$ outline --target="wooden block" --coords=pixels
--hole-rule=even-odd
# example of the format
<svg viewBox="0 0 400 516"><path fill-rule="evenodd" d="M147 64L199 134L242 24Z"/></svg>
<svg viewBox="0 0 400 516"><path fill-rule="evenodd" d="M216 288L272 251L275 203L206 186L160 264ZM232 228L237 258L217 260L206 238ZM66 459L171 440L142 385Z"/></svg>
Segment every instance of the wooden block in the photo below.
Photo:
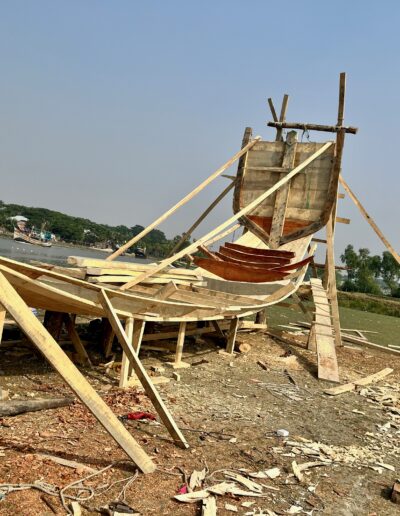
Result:
<svg viewBox="0 0 400 516"><path fill-rule="evenodd" d="M174 369L180 369L187 368L191 367L191 364L183 361L178 361L180 362L167 362L166 365Z"/></svg>
<svg viewBox="0 0 400 516"><path fill-rule="evenodd" d="M180 374L176 373L178 372L173 372L172 376L174 380L179 381L180 381L180 378L181 380Z"/></svg>
<svg viewBox="0 0 400 516"><path fill-rule="evenodd" d="M400 504L400 483L398 482L397 482L393 485L391 497L391 501L395 503L396 504Z"/></svg>
<svg viewBox="0 0 400 516"><path fill-rule="evenodd" d="M153 385L159 385L169 383L171 379L163 376L158 376L160 377L153 377L151 378ZM126 388L138 387L142 387L142 384L138 378L134 377L133 377L127 381L125 387Z"/></svg>

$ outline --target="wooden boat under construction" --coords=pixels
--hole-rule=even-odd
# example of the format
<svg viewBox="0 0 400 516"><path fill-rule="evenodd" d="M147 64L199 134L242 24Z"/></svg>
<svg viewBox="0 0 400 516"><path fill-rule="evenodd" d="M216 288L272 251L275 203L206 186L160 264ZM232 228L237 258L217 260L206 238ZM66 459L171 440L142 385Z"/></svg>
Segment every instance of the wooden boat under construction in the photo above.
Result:
<svg viewBox="0 0 400 516"><path fill-rule="evenodd" d="M344 73L340 80L338 123L334 126L308 125L285 122L287 99L283 102L280 120L271 106L276 132L276 141L262 141L260 137L252 138L250 129L246 130L241 150L181 200L137 235L104 260L69 257L69 268L61 268L49 264L31 265L0 257L0 314L4 318L6 310L142 471L151 472L155 467L150 458L120 423L32 313L29 306L60 314L78 354L89 358L75 331L72 314L106 319L123 349L122 369L132 367L175 443L183 447L188 445L138 358L146 322L179 322L174 367L180 367L187 323L211 323L227 342L226 352L233 353L239 321L247 316L263 313L263 309L296 295L315 253L314 233L326 225L327 231L327 291L315 277L315 291L314 342L310 331L309 349L317 350L319 378L339 382L335 343L340 346L340 328L337 304L333 244L333 238L338 182L345 134L357 130L343 126L344 98ZM182 236L169 257L157 263L145 264L112 261L125 252L194 197L239 159L237 176L228 178L231 182ZM182 249L180 247L218 203L234 189L233 215ZM308 129L336 133L336 141L298 143L297 133L290 131L283 142L283 129ZM197 269L176 268L172 265L186 257L198 264ZM242 229L242 234L232 243L226 242L228 235ZM215 242L223 242L218 252L211 249ZM223 333L225 321L230 328Z"/></svg>

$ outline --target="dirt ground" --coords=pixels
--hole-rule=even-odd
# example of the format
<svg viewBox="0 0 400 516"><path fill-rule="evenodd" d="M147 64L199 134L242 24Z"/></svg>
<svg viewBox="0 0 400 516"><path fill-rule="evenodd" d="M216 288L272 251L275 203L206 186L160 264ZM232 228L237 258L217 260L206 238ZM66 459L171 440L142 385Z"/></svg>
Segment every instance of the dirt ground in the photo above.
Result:
<svg viewBox="0 0 400 516"><path fill-rule="evenodd" d="M226 480L226 471L245 474L280 468L277 478L253 478L262 488L262 497L227 495L217 496L218 514L257 514L389 515L400 514L400 506L390 501L390 489L400 474L400 391L399 384L400 358L389 354L381 354L366 348L361 351L342 348L338 353L342 383L376 372L390 365L395 372L378 383L363 389L333 397L322 392L332 385L316 380L316 355L299 347L279 343L260 333L239 335L240 341L252 344L250 352L228 356L210 339L186 340L184 360L192 364L190 368L178 370L180 381L173 380L157 387L190 444L188 451L174 445L163 425L156 422L125 421L125 425L158 466L156 472L149 475L138 474L123 452L83 405L77 402L65 407L0 419L0 483L12 484L42 482L61 488L88 475L86 469L65 467L39 455L46 454L72 460L99 470L113 464L110 468L84 482L93 491L69 490L68 494L83 497L95 494L81 504L83 514L95 514L112 501L123 500L142 515L201 515L201 502L191 504L178 502L174 497L193 471L207 469L203 488ZM70 390L38 354L20 347L10 347L0 351L0 387L9 390L10 399L28 399L71 396ZM99 364L105 360L89 346L89 352L96 367L80 369L118 416L139 410L154 412L150 402L141 389L119 390L116 370L106 374ZM59 498L35 489L10 492L0 499L0 514L21 516L65 514ZM171 354L144 350L141 355L146 368L171 360ZM326 463L304 470L302 480L294 476L292 463L301 464L321 460ZM287 438L276 436L277 429L285 429L290 433ZM162 375L172 378L172 369L167 369ZM258 360L267 365L267 371L259 365Z"/></svg>

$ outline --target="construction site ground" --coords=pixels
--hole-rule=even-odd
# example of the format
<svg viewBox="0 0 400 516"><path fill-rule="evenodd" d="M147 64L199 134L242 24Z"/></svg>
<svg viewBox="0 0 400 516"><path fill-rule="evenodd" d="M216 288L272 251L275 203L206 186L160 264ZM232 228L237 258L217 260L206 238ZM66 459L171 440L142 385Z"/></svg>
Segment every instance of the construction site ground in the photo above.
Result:
<svg viewBox="0 0 400 516"><path fill-rule="evenodd" d="M225 481L227 471L244 474L278 468L280 474L274 478L252 479L263 486L262 497L227 495L217 496L217 514L258 514L399 515L400 507L390 500L390 491L400 472L400 394L399 383L400 357L367 349L357 350L342 348L338 350L341 384L392 366L394 372L379 383L334 397L323 393L331 385L317 380L316 354L297 346L282 344L261 333L238 334L238 340L252 345L249 353L224 354L216 341L209 339L186 339L184 358L192 367L178 370L180 381L172 380L172 368L160 374L171 378L170 382L158 387L165 401L190 444L189 450L182 450L173 444L164 426L153 422L128 421L124 423L158 466L155 474L135 476L135 468L123 452L83 405L77 402L65 407L0 419L0 483L18 484L42 481L60 488L87 476L85 469L65 467L39 455L44 454L72 460L99 470L114 463L113 467L85 482L96 495L81 504L82 514L94 514L112 501L123 499L141 515L201 515L201 502L190 504L173 499L194 470L206 470L205 487ZM16 346L1 350L0 386L9 390L10 399L31 399L70 396L71 391L36 352ZM121 416L134 411L155 411L141 389L119 390L117 370L105 374L104 358L90 345L89 352L95 367L80 369L117 415ZM0 502L0 514L21 516L65 514L58 496L51 496L34 489L10 492ZM163 366L172 359L170 353L143 350L141 356L145 366ZM293 461L297 464L321 460L327 463L304 470L301 482L293 473ZM280 429L288 430L289 437L279 437L276 432ZM315 450L307 455L307 445ZM83 497L86 493L68 492Z"/></svg>

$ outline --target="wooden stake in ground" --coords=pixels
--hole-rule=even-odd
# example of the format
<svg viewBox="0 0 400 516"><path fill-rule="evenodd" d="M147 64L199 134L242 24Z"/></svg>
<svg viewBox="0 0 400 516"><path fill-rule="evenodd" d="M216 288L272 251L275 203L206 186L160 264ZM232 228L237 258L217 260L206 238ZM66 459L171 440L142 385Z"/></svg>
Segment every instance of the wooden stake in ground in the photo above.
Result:
<svg viewBox="0 0 400 516"><path fill-rule="evenodd" d="M6 309L25 333L81 400L127 454L144 473L152 473L156 468L151 459L135 440L127 430L79 371L44 327L2 273L0 271L0 302Z"/></svg>
<svg viewBox="0 0 400 516"><path fill-rule="evenodd" d="M133 351L132 346L110 301L105 291L102 289L99 296L99 299L111 324L119 342L124 352L127 356L132 366L146 393L152 402L156 410L175 442L180 446L187 449L189 446L186 440L174 421L171 415L147 374L135 351Z"/></svg>
<svg viewBox="0 0 400 516"><path fill-rule="evenodd" d="M257 136L255 139L249 142L247 146L243 148L238 152L222 166L213 173L209 177L166 212L143 230L143 231L123 245L116 251L106 258L106 260L113 260L124 252L141 239L153 229L164 221L181 207L193 198L215 179L223 173L228 168L251 148L254 146L261 137Z"/></svg>

